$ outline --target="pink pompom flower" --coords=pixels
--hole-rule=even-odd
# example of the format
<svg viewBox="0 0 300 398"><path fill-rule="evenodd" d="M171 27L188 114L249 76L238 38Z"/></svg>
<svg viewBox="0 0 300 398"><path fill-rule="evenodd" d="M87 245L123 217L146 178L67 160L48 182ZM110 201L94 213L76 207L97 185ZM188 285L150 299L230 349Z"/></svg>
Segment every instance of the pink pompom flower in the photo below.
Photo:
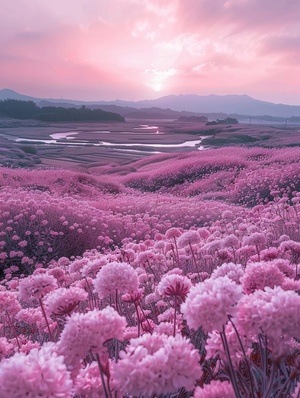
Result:
<svg viewBox="0 0 300 398"><path fill-rule="evenodd" d="M202 327L205 332L210 332L214 330L218 330L221 331L228 319L228 315L233 315L235 312L235 307L242 296L242 287L230 279L226 276L215 279L207 279L203 282L198 284L191 288L186 300L181 306L181 310L189 326L194 329Z"/></svg>
<svg viewBox="0 0 300 398"><path fill-rule="evenodd" d="M198 352L188 340L180 335L172 336L168 336L154 333L152 334L146 334L139 338L131 340L125 352L120 353L121 360L112 366L112 376L115 389L136 396L142 395L147 396L172 393L183 387L189 391L193 390L196 380L201 379L202 371L200 365L200 357Z"/></svg>
<svg viewBox="0 0 300 398"><path fill-rule="evenodd" d="M199 387L196 388L194 394L194 398L231 398L235 397L235 393L231 384L227 382L222 382L218 380L213 380L209 384L205 384L203 388Z"/></svg>
<svg viewBox="0 0 300 398"><path fill-rule="evenodd" d="M3 360L0 364L0 396L7 398L25 398L23 397L34 398L38 397L45 398L51 397L70 398L72 395L72 382L68 371L64 362L64 358L56 353L53 344L45 344L39 351L36 347L30 351L28 355L22 353L18 353L8 359Z"/></svg>
<svg viewBox="0 0 300 398"><path fill-rule="evenodd" d="M57 288L57 281L55 277L46 273L44 274L39 274L30 276L20 280L19 287L19 299L25 302L28 302L33 299L37 300L41 300L46 294L53 290Z"/></svg>
<svg viewBox="0 0 300 398"><path fill-rule="evenodd" d="M104 265L98 273L94 281L95 293L96 291L101 299L111 294L115 294L116 290L120 293L133 293L137 291L139 283L138 280L138 276L134 269L130 264L126 263L120 263L115 261Z"/></svg>
<svg viewBox="0 0 300 398"><path fill-rule="evenodd" d="M62 315L70 314L78 305L81 302L86 301L88 297L88 293L81 288L71 286L70 288L60 288L55 290L48 293L44 300L45 309L49 314Z"/></svg>

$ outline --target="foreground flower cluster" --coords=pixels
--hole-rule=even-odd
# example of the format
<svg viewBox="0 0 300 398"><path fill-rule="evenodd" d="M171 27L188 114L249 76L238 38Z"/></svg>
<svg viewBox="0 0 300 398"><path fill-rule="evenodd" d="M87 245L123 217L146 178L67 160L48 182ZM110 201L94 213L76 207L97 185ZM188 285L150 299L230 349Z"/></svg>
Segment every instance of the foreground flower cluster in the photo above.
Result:
<svg viewBox="0 0 300 398"><path fill-rule="evenodd" d="M63 211L63 204L72 203L70 198L53 198L47 203L45 194L39 194L42 202L32 201L33 192L20 191L20 199L13 199L9 210L5 201L1 203L1 223L5 230L1 235L0 253L3 275L0 285L0 397L73 397L79 398L144 396L224 398L300 397L300 233L300 197L296 188L274 191L266 203L260 203L253 207L207 205L205 220L198 214L185 218L191 209L179 210L183 202L178 200L173 214L164 219L142 208L151 196L146 194L139 204L140 214L133 217L126 213L107 214L99 221L94 210L80 208L82 225L74 223L68 233L66 219L54 217L55 211ZM77 247L86 239L94 243L92 233L103 227L102 239L107 234L121 235L120 243L113 245L108 235L106 243L75 256L45 255L60 247L59 237L75 238ZM29 246L35 251L34 256L25 256ZM47 228L48 223L56 225L57 231ZM158 172L148 183L158 180ZM133 185L134 177L127 180Z"/></svg>
<svg viewBox="0 0 300 398"><path fill-rule="evenodd" d="M173 394L185 391L199 397L230 397L291 396L296 390L300 372L300 285L298 265L294 262L286 238L284 250L281 243L266 249L266 242L258 232L253 234L250 223L242 234L215 233L215 227L184 230L172 228L150 240L137 243L129 239L121 248L101 253L96 250L87 251L84 256L73 260L65 258L50 262L48 268L37 268L31 276L17 277L9 276L2 281L0 293L1 328L0 353L2 360L0 364L0 396L13 397L29 396L54 397L111 397L116 393L120 396L145 396ZM225 250L229 246L227 257L215 265L209 252ZM236 259L246 247L252 255L243 264L232 261L235 252ZM278 254L259 261L265 252Z"/></svg>

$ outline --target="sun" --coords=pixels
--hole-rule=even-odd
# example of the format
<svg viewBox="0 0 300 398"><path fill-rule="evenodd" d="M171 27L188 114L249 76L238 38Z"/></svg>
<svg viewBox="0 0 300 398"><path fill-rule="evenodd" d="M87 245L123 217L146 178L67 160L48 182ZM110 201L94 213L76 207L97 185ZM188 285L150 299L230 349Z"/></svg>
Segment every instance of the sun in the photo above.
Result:
<svg viewBox="0 0 300 398"><path fill-rule="evenodd" d="M163 87L161 83L157 82L158 83L154 83L151 85L150 86L154 91L159 92L161 91Z"/></svg>
<svg viewBox="0 0 300 398"><path fill-rule="evenodd" d="M152 69L148 69L144 72L149 76L150 76L150 80L147 84L147 86L154 90L154 91L159 92L164 88L166 82L170 76L174 76L176 74L176 70L173 68L166 70Z"/></svg>

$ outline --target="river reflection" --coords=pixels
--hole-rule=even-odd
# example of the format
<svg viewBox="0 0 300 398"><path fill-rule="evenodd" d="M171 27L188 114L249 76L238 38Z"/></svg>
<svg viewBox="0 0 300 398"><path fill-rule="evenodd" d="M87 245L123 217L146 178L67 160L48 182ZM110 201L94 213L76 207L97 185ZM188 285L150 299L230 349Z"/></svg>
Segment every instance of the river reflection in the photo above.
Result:
<svg viewBox="0 0 300 398"><path fill-rule="evenodd" d="M89 139L78 139L78 134L84 137L85 132L87 131L79 130L77 131L73 131L61 132L49 134L51 139L24 138L6 134L0 134L2 136L12 141L19 142L29 142L37 144L59 145L76 146L110 147L111 149L115 148L121 151L151 151L151 149L159 148L163 151L173 148L192 148L201 150L205 149L201 144L203 137L200 137L196 140L185 141L177 144L171 143L161 143L157 142L151 143L139 142L138 137L135 142L119 142L117 143L106 140ZM133 129L138 130L149 130L149 134L164 134L159 131L158 126L146 125L141 125ZM92 131L87 133L92 133L95 138L99 134L114 134L106 130L100 130L98 131ZM140 134L137 132L127 132L118 132L118 134Z"/></svg>

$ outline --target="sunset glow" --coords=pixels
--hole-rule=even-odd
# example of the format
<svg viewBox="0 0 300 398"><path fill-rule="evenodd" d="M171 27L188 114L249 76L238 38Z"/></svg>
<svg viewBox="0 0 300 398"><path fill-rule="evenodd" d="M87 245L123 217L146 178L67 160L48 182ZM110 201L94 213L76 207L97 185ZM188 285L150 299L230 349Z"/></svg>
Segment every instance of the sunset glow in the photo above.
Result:
<svg viewBox="0 0 300 398"><path fill-rule="evenodd" d="M300 104L300 76L298 72L300 57L300 2L292 0L89 0L65 0L61 1L21 0L16 3L0 0L1 9L0 26L0 88L9 88L28 95L44 97L90 100L138 100L172 94L247 94L256 98L268 101L295 104Z"/></svg>

